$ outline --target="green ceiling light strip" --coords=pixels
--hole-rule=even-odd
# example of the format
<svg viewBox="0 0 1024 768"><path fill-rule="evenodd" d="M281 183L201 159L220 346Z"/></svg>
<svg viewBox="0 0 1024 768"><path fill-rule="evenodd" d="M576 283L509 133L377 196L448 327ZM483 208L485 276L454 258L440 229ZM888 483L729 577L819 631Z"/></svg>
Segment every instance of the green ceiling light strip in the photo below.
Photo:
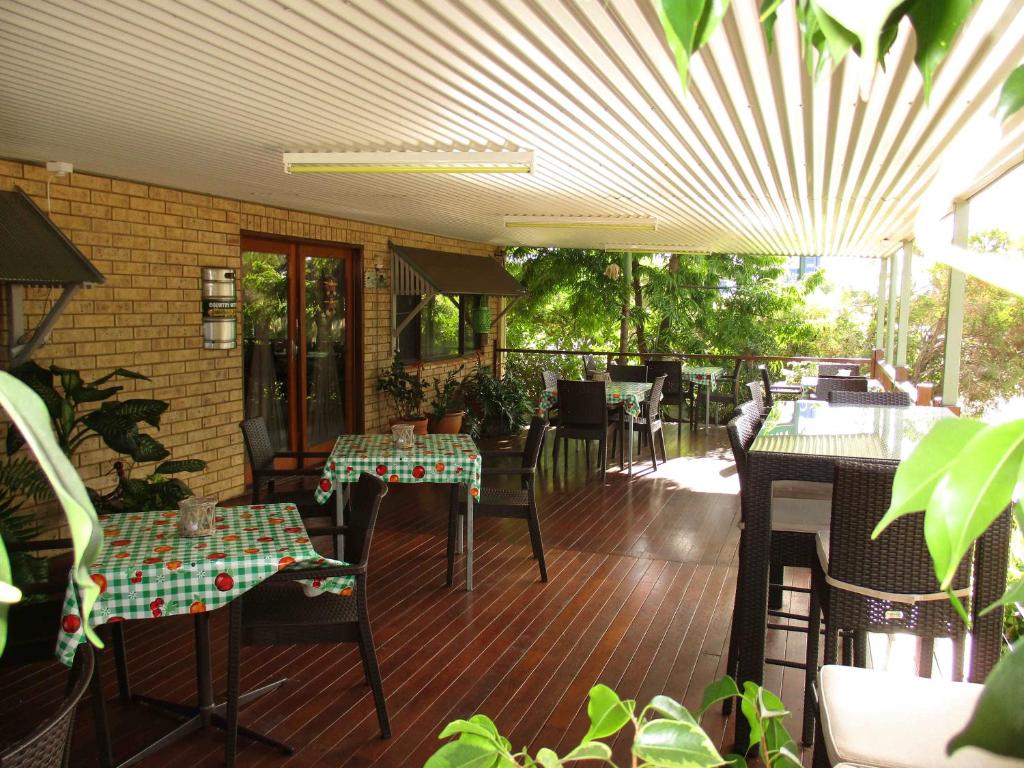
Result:
<svg viewBox="0 0 1024 768"><path fill-rule="evenodd" d="M286 174L393 174L532 173L534 156L532 151L491 150L477 151L373 151L284 153L282 157Z"/></svg>

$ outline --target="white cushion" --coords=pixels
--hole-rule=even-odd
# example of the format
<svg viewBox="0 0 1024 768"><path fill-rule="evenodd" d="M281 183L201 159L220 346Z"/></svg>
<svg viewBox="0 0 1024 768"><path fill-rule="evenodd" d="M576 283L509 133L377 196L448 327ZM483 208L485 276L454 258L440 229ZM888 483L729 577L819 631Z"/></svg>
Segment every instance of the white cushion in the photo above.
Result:
<svg viewBox="0 0 1024 768"><path fill-rule="evenodd" d="M1022 768L1024 761L997 756L973 747L962 748L951 757L945 754L945 745L967 722L982 689L979 684L951 682L827 664L820 671L818 677L818 696L824 745L832 764L848 763L867 768Z"/></svg>
<svg viewBox="0 0 1024 768"><path fill-rule="evenodd" d="M813 499L801 498L783 498L773 497L772 502L772 530L777 531L806 533L813 534L830 526L831 516L831 502Z"/></svg>
<svg viewBox="0 0 1024 768"><path fill-rule="evenodd" d="M831 503L833 490L833 485L828 483L793 480L775 480L772 485L772 491L773 497L801 498L821 500Z"/></svg>

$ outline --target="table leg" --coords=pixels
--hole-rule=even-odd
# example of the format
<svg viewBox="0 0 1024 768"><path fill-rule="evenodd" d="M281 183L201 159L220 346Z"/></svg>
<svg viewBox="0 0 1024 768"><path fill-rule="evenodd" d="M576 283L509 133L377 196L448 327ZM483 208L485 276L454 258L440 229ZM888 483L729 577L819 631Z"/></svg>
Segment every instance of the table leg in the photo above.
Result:
<svg viewBox="0 0 1024 768"><path fill-rule="evenodd" d="M626 442L627 462L627 476L631 477L632 473L633 447L632 441L634 429L634 416L627 412L626 415L626 429L623 438Z"/></svg>
<svg viewBox="0 0 1024 768"><path fill-rule="evenodd" d="M335 526L343 526L345 519L345 509L348 503L350 492L350 483L341 483L339 490L335 493L336 501ZM344 553L344 535L339 532L336 536L336 556L342 560Z"/></svg>
<svg viewBox="0 0 1024 768"><path fill-rule="evenodd" d="M473 506L473 497L471 492L467 488L466 519L466 577L467 591L473 592L473 525L474 521Z"/></svg>
<svg viewBox="0 0 1024 768"><path fill-rule="evenodd" d="M709 429L710 403L710 392L711 388L708 384L704 384L705 396L705 430Z"/></svg>

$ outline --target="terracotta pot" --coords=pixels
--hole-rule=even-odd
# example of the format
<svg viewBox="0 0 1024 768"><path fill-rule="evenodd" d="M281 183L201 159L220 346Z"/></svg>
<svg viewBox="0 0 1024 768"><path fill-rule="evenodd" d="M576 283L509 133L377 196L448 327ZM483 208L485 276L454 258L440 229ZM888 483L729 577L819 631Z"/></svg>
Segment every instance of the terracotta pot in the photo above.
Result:
<svg viewBox="0 0 1024 768"><path fill-rule="evenodd" d="M456 434L460 432L462 425L464 415L464 411L459 411L455 412L448 412L441 418L434 422L432 426L432 432L438 434Z"/></svg>
<svg viewBox="0 0 1024 768"><path fill-rule="evenodd" d="M414 426L414 433L418 435L424 435L428 434L428 420L426 416L419 419L394 419L390 421L390 425L393 426L397 424L410 424Z"/></svg>

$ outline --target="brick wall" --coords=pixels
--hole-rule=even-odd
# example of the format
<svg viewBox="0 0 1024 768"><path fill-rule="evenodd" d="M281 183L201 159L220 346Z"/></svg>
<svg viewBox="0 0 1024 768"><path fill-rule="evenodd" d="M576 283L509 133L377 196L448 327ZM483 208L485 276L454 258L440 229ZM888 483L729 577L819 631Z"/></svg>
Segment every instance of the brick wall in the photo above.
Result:
<svg viewBox="0 0 1024 768"><path fill-rule="evenodd" d="M81 369L87 381L120 366L148 375L152 382L122 381L125 396L155 397L171 403L157 435L175 458L198 457L209 462L205 473L187 478L195 491L225 498L242 492L244 484L244 450L237 424L243 417L242 350L206 350L202 348L200 304L200 269L205 266L241 268L240 232L336 242L360 247L366 270L382 263L390 283L389 239L399 244L493 257L495 247L330 217L81 173L51 180L47 203L47 171L37 164L0 160L0 189L23 188L52 219L106 277L106 284L80 291L55 327L49 342L34 355L37 362ZM389 418L375 390L376 375L390 361L390 288L359 288L363 297L363 394L366 431L379 431ZM75 460L87 485L108 489L111 454L97 441L84 445ZM60 291L30 287L25 294L26 329L34 329ZM476 358L427 364L423 375L432 376L468 361L470 367Z"/></svg>

